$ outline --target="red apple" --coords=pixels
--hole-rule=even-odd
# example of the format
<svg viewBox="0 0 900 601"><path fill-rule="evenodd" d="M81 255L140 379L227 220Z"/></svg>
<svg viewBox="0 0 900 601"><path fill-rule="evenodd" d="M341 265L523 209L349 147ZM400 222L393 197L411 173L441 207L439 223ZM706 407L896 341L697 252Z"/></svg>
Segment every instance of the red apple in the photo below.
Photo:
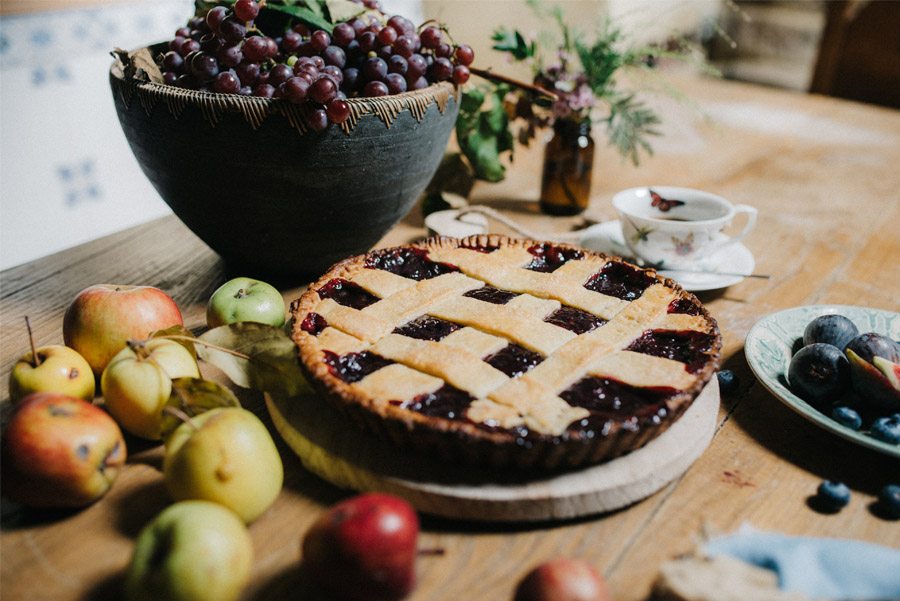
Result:
<svg viewBox="0 0 900 601"><path fill-rule="evenodd" d="M418 518L412 506L402 499L382 493L368 493L345 500L332 507L317 520L306 534L302 545L304 565L310 577L333 596L344 601L395 601L406 597L415 586L415 561L417 556Z"/></svg>
<svg viewBox="0 0 900 601"><path fill-rule="evenodd" d="M27 505L45 507L78 507L88 505L103 496L112 485L125 461L126 449L121 431L113 419L99 408L80 399L56 393L34 393L26 397L15 407L2 437L2 495Z"/></svg>
<svg viewBox="0 0 900 601"><path fill-rule="evenodd" d="M563 558L546 561L535 568L525 576L516 589L514 601L611 601L612 598L603 579L590 564L582 560Z"/></svg>
<svg viewBox="0 0 900 601"><path fill-rule="evenodd" d="M83 289L71 303L64 316L63 329L65 344L79 352L87 361L96 375L100 375L113 356L121 350L129 339L146 339L152 332L183 324L183 318L177 305L166 293L156 287L100 284Z"/></svg>

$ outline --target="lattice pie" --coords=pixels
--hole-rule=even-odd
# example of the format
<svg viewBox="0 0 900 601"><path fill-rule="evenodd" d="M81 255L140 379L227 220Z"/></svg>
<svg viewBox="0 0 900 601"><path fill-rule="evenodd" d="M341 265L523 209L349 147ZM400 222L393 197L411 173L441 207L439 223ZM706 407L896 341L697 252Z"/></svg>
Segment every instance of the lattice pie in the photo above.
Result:
<svg viewBox="0 0 900 601"><path fill-rule="evenodd" d="M699 301L672 281L618 259L564 245L489 236L476 236L464 239L435 238L413 245L373 251L338 263L293 304L293 333L305 370L325 395L372 433L408 448L435 454L449 460L492 466L556 468L600 462L638 448L665 430L689 405L717 370L721 343L718 326Z"/></svg>

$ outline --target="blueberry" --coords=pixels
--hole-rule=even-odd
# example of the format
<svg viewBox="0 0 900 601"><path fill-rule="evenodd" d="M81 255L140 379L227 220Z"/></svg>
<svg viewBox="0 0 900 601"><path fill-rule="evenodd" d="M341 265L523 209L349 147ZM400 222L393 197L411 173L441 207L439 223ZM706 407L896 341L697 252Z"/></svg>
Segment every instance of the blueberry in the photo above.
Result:
<svg viewBox="0 0 900 601"><path fill-rule="evenodd" d="M900 518L900 485L894 484L889 484L884 486L880 492L878 504L883 513L892 518Z"/></svg>
<svg viewBox="0 0 900 601"><path fill-rule="evenodd" d="M850 381L850 364L845 355L835 346L823 343L815 343L804 347L792 357L788 372L788 381L794 393L810 403L817 404L837 400L848 389Z"/></svg>
<svg viewBox="0 0 900 601"><path fill-rule="evenodd" d="M860 414L852 408L845 406L837 406L833 408L831 415L832 419L844 426L854 430L859 430L862 424L862 420Z"/></svg>
<svg viewBox="0 0 900 601"><path fill-rule="evenodd" d="M817 342L830 344L843 350L849 342L859 334L858 329L852 321L841 315L832 314L820 316L811 321L804 330L803 339L804 345L809 345Z"/></svg>
<svg viewBox="0 0 900 601"><path fill-rule="evenodd" d="M737 391L739 381L735 373L731 370L720 370L717 375L720 391L724 394L731 394Z"/></svg>
<svg viewBox="0 0 900 601"><path fill-rule="evenodd" d="M874 421L870 429L870 435L879 440L892 444L900 444L900 414L895 414L891 416L878 418Z"/></svg>
<svg viewBox="0 0 900 601"><path fill-rule="evenodd" d="M831 511L837 511L846 506L850 500L850 490L846 485L840 482L825 480L819 486L817 490L816 501L825 509Z"/></svg>

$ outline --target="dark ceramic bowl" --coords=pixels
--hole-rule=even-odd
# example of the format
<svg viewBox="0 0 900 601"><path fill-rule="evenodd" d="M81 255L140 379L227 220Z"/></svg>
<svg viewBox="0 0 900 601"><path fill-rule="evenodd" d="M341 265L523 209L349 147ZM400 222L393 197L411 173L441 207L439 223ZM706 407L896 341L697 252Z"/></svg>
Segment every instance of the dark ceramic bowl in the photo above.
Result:
<svg viewBox="0 0 900 601"><path fill-rule="evenodd" d="M199 92L137 80L117 61L109 72L116 110L126 137L140 165L165 202L194 233L224 258L230 270L278 278L317 275L336 261L368 250L408 212L435 172L442 157L458 112L458 95L448 82L390 97L350 99L351 117L340 128L333 125L320 134L306 128L297 106L283 100Z"/></svg>

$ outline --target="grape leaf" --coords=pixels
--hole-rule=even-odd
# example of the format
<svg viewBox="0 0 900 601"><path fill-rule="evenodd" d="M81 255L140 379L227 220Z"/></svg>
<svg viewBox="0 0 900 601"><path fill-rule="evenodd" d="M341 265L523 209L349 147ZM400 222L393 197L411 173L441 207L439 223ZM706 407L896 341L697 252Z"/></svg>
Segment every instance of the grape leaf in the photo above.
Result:
<svg viewBox="0 0 900 601"><path fill-rule="evenodd" d="M227 388L215 382L199 378L187 377L172 379L172 392L166 406L179 411L188 417L192 417L211 409L222 407L241 407L240 403L236 396ZM183 422L176 415L164 410L162 415L161 424L162 438L166 438Z"/></svg>
<svg viewBox="0 0 900 601"><path fill-rule="evenodd" d="M291 396L310 390L300 366L296 346L283 329L259 323L243 322L212 328L200 336L197 351L200 358L218 367L238 386L269 392L282 392ZM203 342L235 351L243 356L238 356L204 345Z"/></svg>
<svg viewBox="0 0 900 601"><path fill-rule="evenodd" d="M307 24L326 31L330 34L333 30L333 26L329 21L312 10L304 6L295 6L280 5L274 4L266 4L266 9L282 13L295 18Z"/></svg>

